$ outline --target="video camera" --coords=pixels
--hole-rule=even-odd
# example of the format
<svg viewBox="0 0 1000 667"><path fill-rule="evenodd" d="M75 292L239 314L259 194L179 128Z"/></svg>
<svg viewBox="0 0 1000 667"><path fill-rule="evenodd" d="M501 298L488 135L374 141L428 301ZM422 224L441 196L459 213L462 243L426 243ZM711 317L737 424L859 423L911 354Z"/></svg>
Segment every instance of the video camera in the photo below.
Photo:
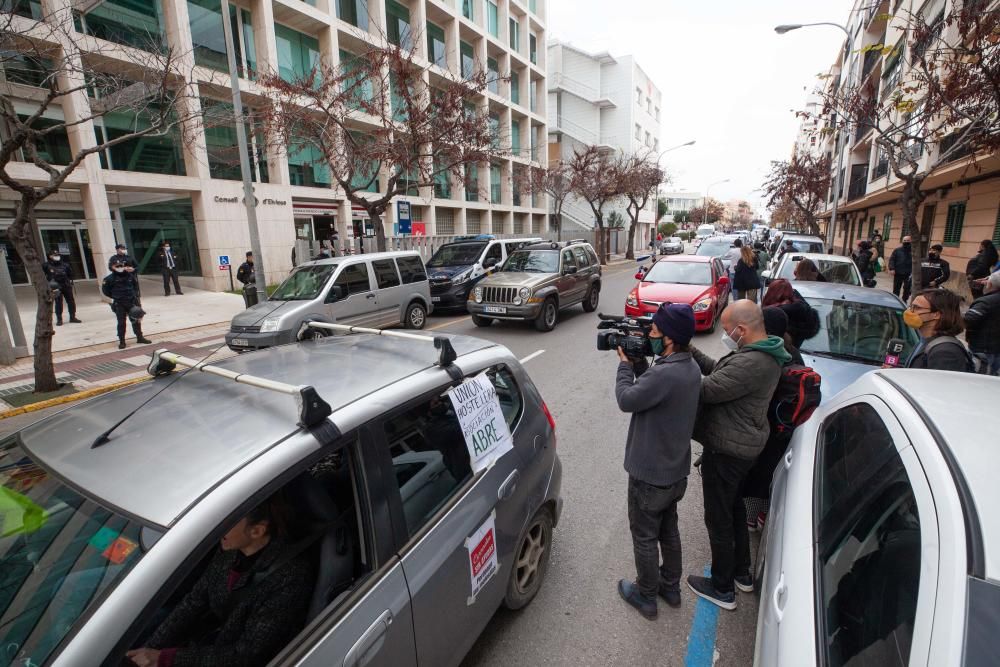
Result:
<svg viewBox="0 0 1000 667"><path fill-rule="evenodd" d="M624 316L606 315L598 313L599 320L597 339L597 349L601 351L616 350L620 347L629 358L640 358L654 355L649 340L649 334L651 330L652 321L651 317L629 318Z"/></svg>

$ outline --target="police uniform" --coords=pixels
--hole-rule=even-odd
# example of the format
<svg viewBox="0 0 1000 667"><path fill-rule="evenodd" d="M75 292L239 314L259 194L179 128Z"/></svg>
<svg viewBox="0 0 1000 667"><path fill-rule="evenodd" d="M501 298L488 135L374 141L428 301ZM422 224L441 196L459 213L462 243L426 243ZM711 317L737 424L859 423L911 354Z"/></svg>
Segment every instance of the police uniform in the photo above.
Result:
<svg viewBox="0 0 1000 667"><path fill-rule="evenodd" d="M69 321L73 323L81 323L76 317L76 309L75 296L73 290L73 280L72 269L69 263L62 261L61 257L42 264L42 268L49 283L54 283L59 287L55 299L56 325L62 325L63 303L65 299L69 315Z"/></svg>

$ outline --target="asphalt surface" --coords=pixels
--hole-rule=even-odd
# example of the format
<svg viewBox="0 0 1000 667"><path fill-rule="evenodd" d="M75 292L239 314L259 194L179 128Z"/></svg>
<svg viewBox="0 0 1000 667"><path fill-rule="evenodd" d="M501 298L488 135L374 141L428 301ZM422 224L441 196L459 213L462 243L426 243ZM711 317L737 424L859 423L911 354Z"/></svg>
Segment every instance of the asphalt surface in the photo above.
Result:
<svg viewBox="0 0 1000 667"><path fill-rule="evenodd" d="M557 421L558 451L564 467L562 493L566 505L555 534L547 578L535 600L521 612L498 611L462 665L710 665L743 666L752 662L757 610L756 595L739 593L737 611L719 611L713 650L688 652L697 599L682 582L682 607L673 610L661 602L659 618L651 623L621 601L616 589L618 578L633 578L635 574L626 510L627 475L623 468L624 447L629 418L617 408L613 391L618 359L616 353L596 351L596 317L578 306L562 312L555 331L540 334L530 325L506 322L478 329L467 316L432 317L428 328L488 338L507 346L520 359L536 354L524 364ZM704 525L701 480L694 470L679 509L685 572L701 574L710 561L708 536ZM635 263L606 269L599 312L621 315L628 292L634 284ZM718 334L699 334L692 343L710 356L719 357L725 352ZM694 455L702 449L694 442Z"/></svg>

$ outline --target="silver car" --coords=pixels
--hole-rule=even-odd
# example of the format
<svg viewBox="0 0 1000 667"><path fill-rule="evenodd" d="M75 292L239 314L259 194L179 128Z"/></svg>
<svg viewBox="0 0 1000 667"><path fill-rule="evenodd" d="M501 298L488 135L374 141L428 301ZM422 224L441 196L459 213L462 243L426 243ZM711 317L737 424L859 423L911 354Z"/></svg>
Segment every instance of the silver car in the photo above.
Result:
<svg viewBox="0 0 1000 667"><path fill-rule="evenodd" d="M171 371L171 355L160 351L150 368L164 376L71 407L0 441L0 664L124 665L127 651L147 649L160 627L186 628L169 646L206 646L220 652L220 618L188 612L204 610L207 587L197 585L215 559L230 553L223 538L263 501L281 496L299 527L278 544L313 567L294 582L309 593L265 620L283 639L250 655L244 642L233 642L245 664L418 666L458 665L501 604L516 610L528 604L542 585L561 508L561 472L552 417L524 369L506 348L478 338L385 333L338 335L241 356L182 375ZM512 433L512 446L477 466L461 402L451 401L474 377L493 403L492 426ZM289 562L278 558L265 567L250 562L246 587L263 585ZM182 648L190 659L207 657L201 648Z"/></svg>
<svg viewBox="0 0 1000 667"><path fill-rule="evenodd" d="M427 273L420 255L413 250L348 256L307 262L295 268L268 299L236 315L226 336L226 343L232 350L241 351L291 343L304 337L319 337L325 334L319 329L304 330L302 325L308 321L346 324L367 327L392 327L401 325L413 329L422 329L433 308Z"/></svg>

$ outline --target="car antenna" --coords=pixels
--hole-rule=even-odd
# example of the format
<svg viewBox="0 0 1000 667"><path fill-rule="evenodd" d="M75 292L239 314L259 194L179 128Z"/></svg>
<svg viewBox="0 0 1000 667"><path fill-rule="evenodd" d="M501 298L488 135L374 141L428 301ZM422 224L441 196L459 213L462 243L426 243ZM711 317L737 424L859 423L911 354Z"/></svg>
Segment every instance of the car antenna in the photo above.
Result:
<svg viewBox="0 0 1000 667"><path fill-rule="evenodd" d="M465 377L462 372L454 363L458 356L449 338L442 336L438 336L392 331L313 321L304 322L300 333L310 328L321 329L348 334L370 334L394 338L413 340L424 342L433 342L434 346L439 352L437 365L446 371L455 384L461 383Z"/></svg>

